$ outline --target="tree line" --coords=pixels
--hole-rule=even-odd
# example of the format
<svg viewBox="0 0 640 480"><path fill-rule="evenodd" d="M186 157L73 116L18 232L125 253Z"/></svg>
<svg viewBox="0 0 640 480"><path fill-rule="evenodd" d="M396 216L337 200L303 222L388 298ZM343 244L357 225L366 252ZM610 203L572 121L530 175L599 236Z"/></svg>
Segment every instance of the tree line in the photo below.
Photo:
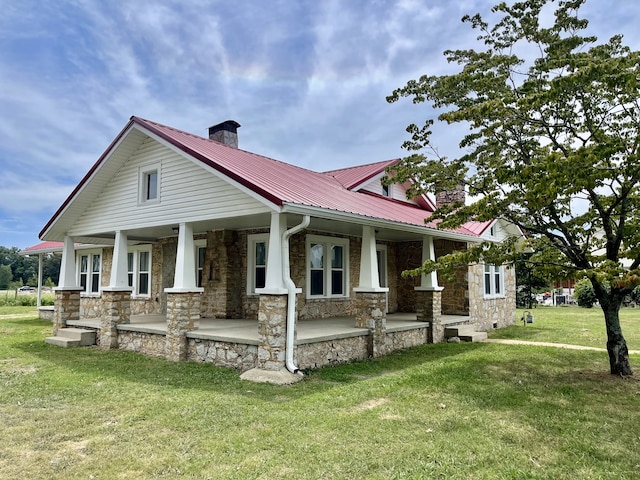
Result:
<svg viewBox="0 0 640 480"><path fill-rule="evenodd" d="M38 256L31 256L27 257L19 254L20 250L16 247L8 247L0 246L0 289L5 289L15 288L26 285L38 287ZM43 285L53 286L58 285L61 257L51 254L45 254L43 257Z"/></svg>

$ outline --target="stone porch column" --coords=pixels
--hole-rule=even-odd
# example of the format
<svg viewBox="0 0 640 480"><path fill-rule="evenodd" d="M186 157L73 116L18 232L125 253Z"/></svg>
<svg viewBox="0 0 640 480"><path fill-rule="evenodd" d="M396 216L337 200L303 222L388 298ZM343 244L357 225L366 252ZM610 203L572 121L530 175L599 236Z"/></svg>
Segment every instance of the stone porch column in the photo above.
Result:
<svg viewBox="0 0 640 480"><path fill-rule="evenodd" d="M119 288L102 288L102 300L103 310L101 318L99 337L99 344L102 349L118 348L118 338L117 325L130 323L130 318L131 312L130 308L131 298L131 288L120 289Z"/></svg>
<svg viewBox="0 0 640 480"><path fill-rule="evenodd" d="M432 288L415 287L416 299L416 304L417 320L429 323L427 343L438 343L444 341L444 332L445 328L442 323L441 304L442 287Z"/></svg>
<svg viewBox="0 0 640 480"><path fill-rule="evenodd" d="M167 292L167 306L166 359L172 361L185 361L187 358L187 332L191 331L196 329L196 323L200 318L200 307L201 293L198 291L194 292Z"/></svg>
<svg viewBox="0 0 640 480"><path fill-rule="evenodd" d="M267 294L261 293L259 300L258 323L258 364L255 366L260 369L272 371L286 370L286 356L287 306L287 295Z"/></svg>
<svg viewBox="0 0 640 480"><path fill-rule="evenodd" d="M356 325L360 328L368 328L371 332L370 337L369 352L372 357L376 357L383 356L389 353L391 346L386 334L386 292L381 292L359 291L356 288Z"/></svg>
<svg viewBox="0 0 640 480"><path fill-rule="evenodd" d="M58 331L63 328L66 328L68 321L79 320L80 316L80 293L83 289L80 287L60 287L55 289L53 336L57 335Z"/></svg>

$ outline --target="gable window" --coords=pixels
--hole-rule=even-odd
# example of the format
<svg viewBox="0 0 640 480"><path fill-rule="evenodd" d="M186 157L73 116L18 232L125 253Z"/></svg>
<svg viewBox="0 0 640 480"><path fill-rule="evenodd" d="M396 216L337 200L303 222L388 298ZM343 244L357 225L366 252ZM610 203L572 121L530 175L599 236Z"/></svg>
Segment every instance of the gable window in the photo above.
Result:
<svg viewBox="0 0 640 480"><path fill-rule="evenodd" d="M504 287L503 283L504 277L504 271L502 266L499 266L484 264L484 294L485 298L504 297Z"/></svg>
<svg viewBox="0 0 640 480"><path fill-rule="evenodd" d="M266 284L267 254L268 250L268 234L257 234L248 236L248 251L247 274L247 290L248 294L254 294L258 288L264 288Z"/></svg>
<svg viewBox="0 0 640 480"><path fill-rule="evenodd" d="M197 287L203 287L203 276L205 259L206 247L206 239L204 240L196 240L194 243L196 254L196 277Z"/></svg>
<svg viewBox="0 0 640 480"><path fill-rule="evenodd" d="M139 168L139 188L140 196L139 194L140 203L158 202L160 197L160 164L155 164Z"/></svg>
<svg viewBox="0 0 640 480"><path fill-rule="evenodd" d="M133 288L133 296L149 296L151 284L151 246L145 246L130 250L128 253L128 285Z"/></svg>
<svg viewBox="0 0 640 480"><path fill-rule="evenodd" d="M382 195L386 197L390 197L390 185L382 185Z"/></svg>
<svg viewBox="0 0 640 480"><path fill-rule="evenodd" d="M346 239L308 235L307 240L307 296L311 298L334 297L348 297L348 261L349 255L348 251L349 241Z"/></svg>
<svg viewBox="0 0 640 480"><path fill-rule="evenodd" d="M92 294L100 294L101 264L101 252L97 251L95 252L84 252L78 255L78 276L79 284L82 288L82 292Z"/></svg>

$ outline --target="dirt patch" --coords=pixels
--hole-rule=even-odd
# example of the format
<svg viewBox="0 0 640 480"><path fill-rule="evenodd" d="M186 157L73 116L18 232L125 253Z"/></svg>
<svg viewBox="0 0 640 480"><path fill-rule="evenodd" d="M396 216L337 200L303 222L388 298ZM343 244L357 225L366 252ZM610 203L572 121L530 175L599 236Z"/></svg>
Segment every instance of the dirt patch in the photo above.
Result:
<svg viewBox="0 0 640 480"><path fill-rule="evenodd" d="M387 398L380 398L376 399L368 400L359 405L355 407L355 411L362 411L371 410L385 404L389 401Z"/></svg>

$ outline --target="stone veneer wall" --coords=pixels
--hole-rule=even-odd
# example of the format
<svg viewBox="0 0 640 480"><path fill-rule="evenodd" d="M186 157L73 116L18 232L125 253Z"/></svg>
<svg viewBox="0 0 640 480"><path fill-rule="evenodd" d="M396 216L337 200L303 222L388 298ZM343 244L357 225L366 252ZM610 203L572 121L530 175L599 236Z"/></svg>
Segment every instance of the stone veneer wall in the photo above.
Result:
<svg viewBox="0 0 640 480"><path fill-rule="evenodd" d="M166 336L161 334L154 334L142 332L130 331L118 330L118 349L135 352L154 357L166 358Z"/></svg>
<svg viewBox="0 0 640 480"><path fill-rule="evenodd" d="M484 269L483 265L473 265L469 269L470 305L470 316L479 329L486 331L492 329L494 325L499 328L515 324L516 314L516 300L515 269L504 267L504 284L505 296L500 298L485 299L483 295L484 289Z"/></svg>
<svg viewBox="0 0 640 480"><path fill-rule="evenodd" d="M394 275L397 280L397 311L402 312L415 312L417 299L414 288L420 285L420 277L412 277L402 278L402 272L420 266L422 262L422 242L402 242L391 246L393 247L396 263L391 265L389 269L394 268Z"/></svg>
<svg viewBox="0 0 640 480"><path fill-rule="evenodd" d="M225 318L243 318L242 293L246 288L246 281L242 284L242 259L247 257L241 255L242 248L246 253L246 234L242 242L239 232L228 230L208 232L207 237L207 247L205 253L205 263L203 267L203 286L205 290L203 295L202 315L206 317Z"/></svg>
<svg viewBox="0 0 640 480"><path fill-rule="evenodd" d="M456 271L455 280L451 282L439 274L438 279L440 286L444 287L442 294L442 315L470 315L468 268L461 268ZM435 254L437 258L455 251L466 249L466 244L462 242L457 242L449 240L438 239L434 241Z"/></svg>

